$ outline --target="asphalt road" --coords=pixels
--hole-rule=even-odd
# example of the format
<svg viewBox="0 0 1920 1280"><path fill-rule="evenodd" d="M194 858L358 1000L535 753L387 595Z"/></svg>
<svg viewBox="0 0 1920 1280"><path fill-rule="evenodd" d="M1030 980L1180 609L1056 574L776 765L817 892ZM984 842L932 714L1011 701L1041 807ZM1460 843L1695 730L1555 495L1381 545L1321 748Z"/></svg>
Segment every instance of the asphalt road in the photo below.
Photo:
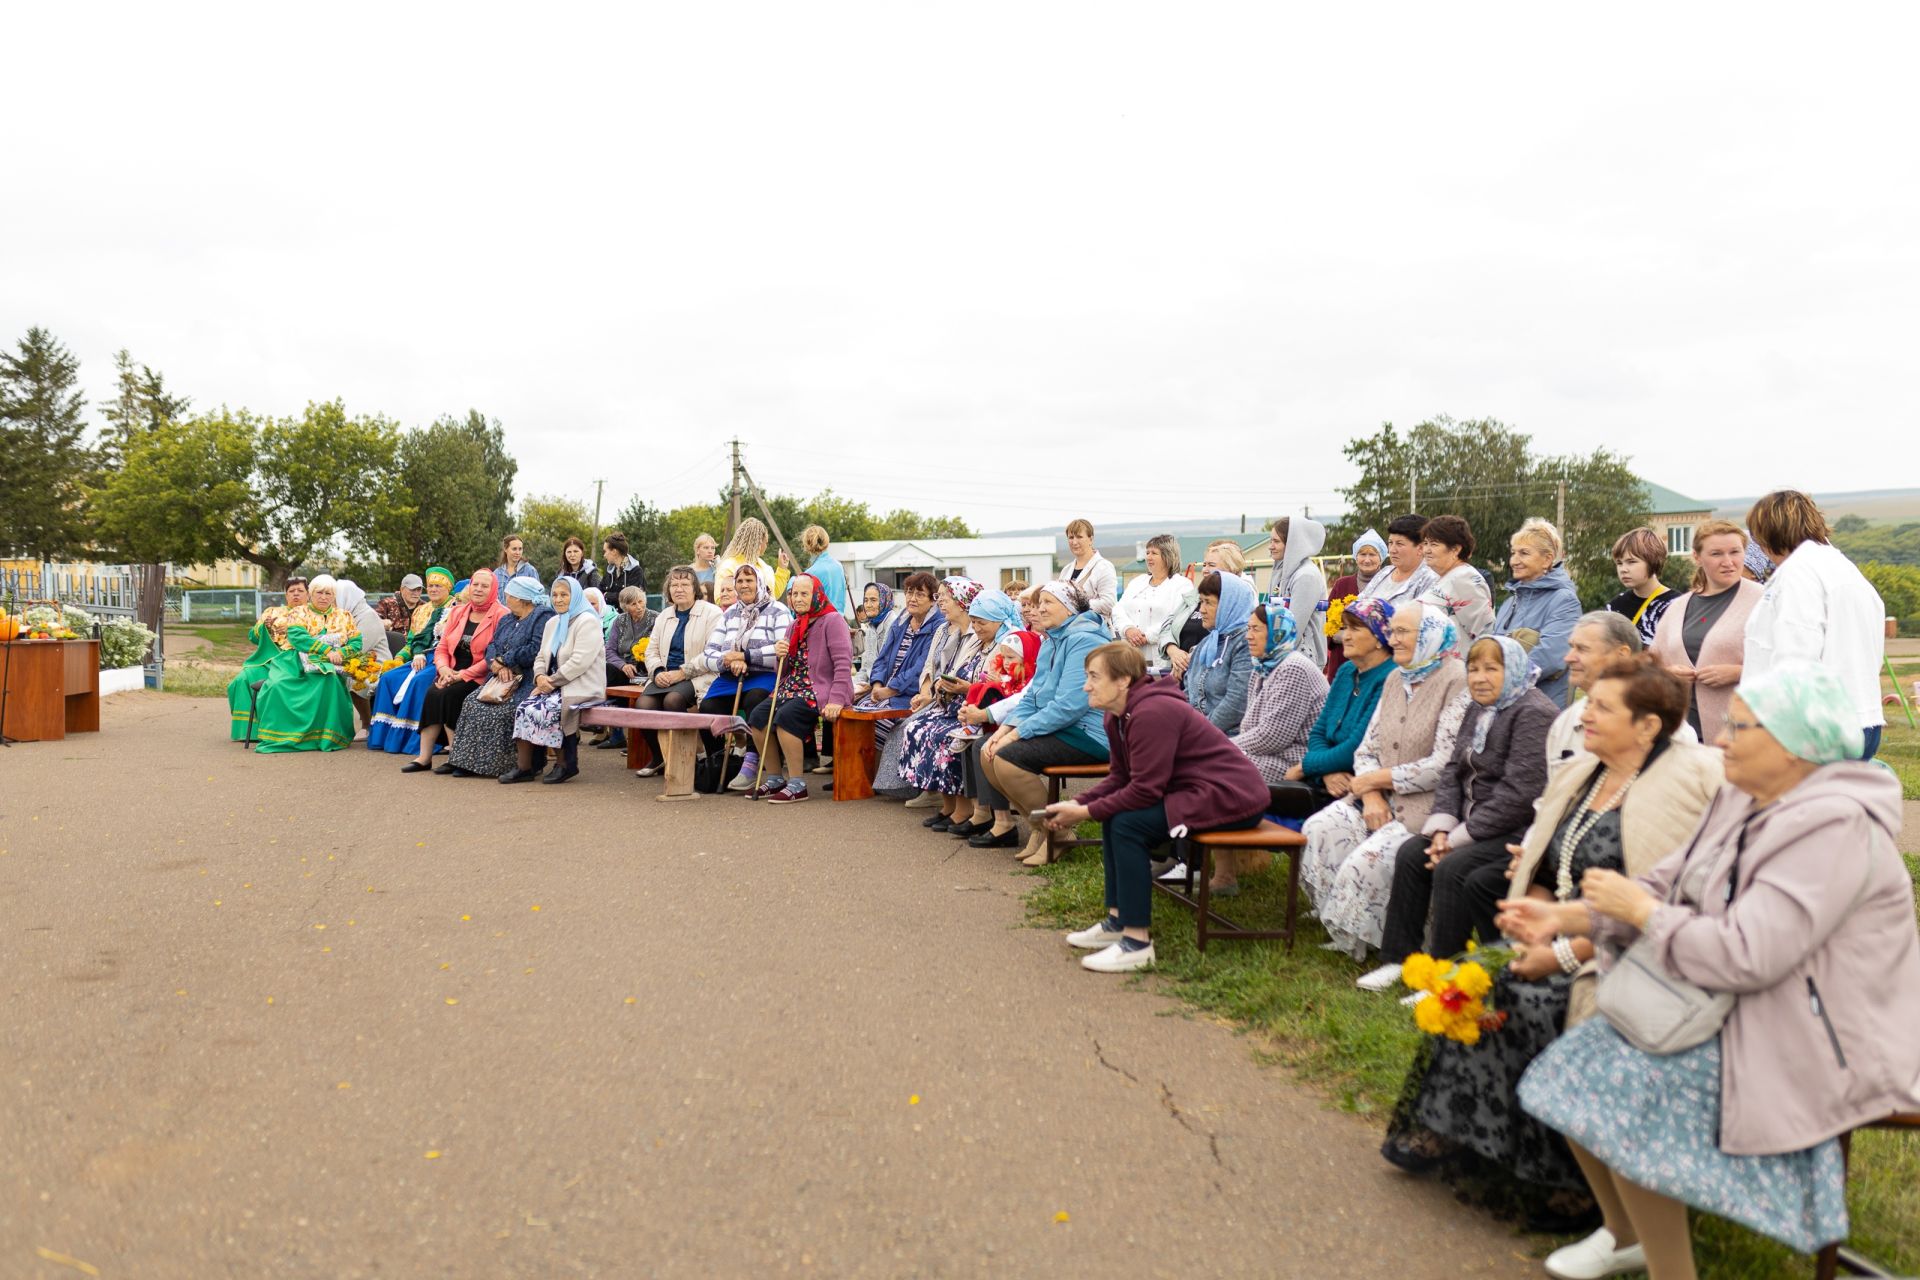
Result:
<svg viewBox="0 0 1920 1280"><path fill-rule="evenodd" d="M108 700L103 733L0 752L0 1277L363 1277L1179 1275L1460 1277L1541 1275L1506 1229L1382 1165L1375 1130L1262 1065L1229 1030L1169 1014L1172 1002L1081 971L1057 936L1024 925L1024 879L999 852L959 849L884 801L773 808L730 798L662 806L607 753L587 753L587 774L562 788L399 774L397 758L365 752L257 757L226 741L223 704L141 692Z"/></svg>

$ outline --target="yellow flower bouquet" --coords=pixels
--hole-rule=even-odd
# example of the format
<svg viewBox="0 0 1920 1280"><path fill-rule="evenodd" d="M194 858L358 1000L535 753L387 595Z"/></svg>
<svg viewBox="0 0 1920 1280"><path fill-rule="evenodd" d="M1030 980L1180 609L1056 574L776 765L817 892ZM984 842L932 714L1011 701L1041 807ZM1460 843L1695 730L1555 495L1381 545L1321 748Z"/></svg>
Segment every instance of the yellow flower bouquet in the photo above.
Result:
<svg viewBox="0 0 1920 1280"><path fill-rule="evenodd" d="M1347 606L1356 600L1357 596L1349 595L1341 598L1329 600L1326 609L1326 619L1323 632L1329 637L1336 636L1344 627L1344 612Z"/></svg>
<svg viewBox="0 0 1920 1280"><path fill-rule="evenodd" d="M1413 1005L1416 1024L1422 1032L1473 1046L1483 1033L1497 1030L1505 1021L1506 1015L1490 1009L1488 1000L1499 965L1492 957L1485 957L1494 968L1474 957L1479 949L1470 941L1466 959L1441 960L1416 952L1403 962L1401 978L1406 986L1426 996Z"/></svg>
<svg viewBox="0 0 1920 1280"><path fill-rule="evenodd" d="M643 662L650 644L650 637L644 637L633 644L630 651L633 659L636 663Z"/></svg>

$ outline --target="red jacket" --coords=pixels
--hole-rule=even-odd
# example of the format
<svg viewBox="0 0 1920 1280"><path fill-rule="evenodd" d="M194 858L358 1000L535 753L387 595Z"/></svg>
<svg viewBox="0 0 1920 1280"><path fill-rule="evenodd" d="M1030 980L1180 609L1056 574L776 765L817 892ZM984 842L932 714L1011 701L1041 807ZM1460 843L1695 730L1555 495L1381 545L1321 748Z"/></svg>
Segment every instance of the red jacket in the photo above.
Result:
<svg viewBox="0 0 1920 1280"><path fill-rule="evenodd" d="M1143 810L1164 802L1169 829L1210 830L1264 814L1269 801L1269 789L1253 762L1188 701L1178 682L1170 677L1138 681L1129 688L1126 711L1120 715L1106 714L1105 726L1110 746L1109 776L1081 796L1093 819L1105 822L1118 813Z"/></svg>
<svg viewBox="0 0 1920 1280"><path fill-rule="evenodd" d="M470 682L478 682L488 670L485 651L501 618L507 616L508 610L497 600L490 571L480 570L473 575L475 582L469 589L470 599L468 603L456 606L449 612L435 652L435 664L438 669ZM456 669L453 664L459 641L470 616L479 623L470 643L470 652L476 659L465 669ZM487 575L485 583L480 582L482 573Z"/></svg>

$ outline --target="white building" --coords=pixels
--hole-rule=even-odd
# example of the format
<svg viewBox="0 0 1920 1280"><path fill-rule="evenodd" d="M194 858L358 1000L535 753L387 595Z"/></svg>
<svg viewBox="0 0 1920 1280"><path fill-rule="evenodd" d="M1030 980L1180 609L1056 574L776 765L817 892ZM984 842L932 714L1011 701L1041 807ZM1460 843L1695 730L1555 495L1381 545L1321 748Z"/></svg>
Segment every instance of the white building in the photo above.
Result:
<svg viewBox="0 0 1920 1280"><path fill-rule="evenodd" d="M937 577L961 575L998 589L1017 579L1033 584L1052 578L1054 571L1054 539L1052 535L1018 537L853 541L832 543L828 552L843 567L851 592L857 598L873 580L896 588L909 574L923 570Z"/></svg>

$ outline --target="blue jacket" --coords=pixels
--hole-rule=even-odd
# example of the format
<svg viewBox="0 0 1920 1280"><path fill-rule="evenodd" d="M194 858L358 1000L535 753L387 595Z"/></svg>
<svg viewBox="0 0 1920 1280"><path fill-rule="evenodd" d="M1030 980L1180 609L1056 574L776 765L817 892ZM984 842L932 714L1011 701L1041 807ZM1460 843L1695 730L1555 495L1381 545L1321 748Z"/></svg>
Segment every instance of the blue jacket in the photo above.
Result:
<svg viewBox="0 0 1920 1280"><path fill-rule="evenodd" d="M522 701L531 693L535 674L532 669L535 662L546 622L554 616L554 611L545 604L535 607L524 619L516 618L510 613L498 623L485 655L488 661L500 661L523 676L512 696L513 704Z"/></svg>
<svg viewBox="0 0 1920 1280"><path fill-rule="evenodd" d="M1325 702L1310 732L1307 752L1301 766L1306 779L1316 779L1331 773L1352 772L1355 754L1373 717L1383 686L1396 664L1390 660L1382 662L1366 673L1360 673L1351 661L1343 662L1336 672Z"/></svg>
<svg viewBox="0 0 1920 1280"><path fill-rule="evenodd" d="M1241 628L1221 639L1226 651L1225 659L1217 666L1202 667L1198 659L1190 663L1185 677L1185 690L1188 702L1225 734L1237 734L1245 709L1253 663L1245 638L1245 629Z"/></svg>
<svg viewBox="0 0 1920 1280"><path fill-rule="evenodd" d="M824 552L805 570L819 581L828 599L845 618L852 620L852 612L844 570L828 553Z"/></svg>
<svg viewBox="0 0 1920 1280"><path fill-rule="evenodd" d="M1022 740L1057 734L1066 736L1069 742L1103 758L1109 753L1103 713L1090 708L1084 687L1086 658L1091 651L1114 639L1106 620L1091 610L1078 614L1045 635L1035 663L1036 671L1004 723L1019 727Z"/></svg>
<svg viewBox="0 0 1920 1280"><path fill-rule="evenodd" d="M1529 629L1538 633L1539 639L1528 654L1541 673L1537 688L1564 709L1569 692L1566 658L1571 632L1583 611L1577 592L1563 565L1557 564L1539 578L1509 584L1510 597L1501 605L1495 620L1495 634L1511 636L1518 630Z"/></svg>
<svg viewBox="0 0 1920 1280"><path fill-rule="evenodd" d="M940 613L936 610L930 610L923 621L920 633L912 638L903 656L899 651L902 638L911 628L912 620L905 610L883 639L871 671L864 673L864 679L895 691L896 695L885 704L890 708L904 709L918 692L921 673L942 620Z"/></svg>

